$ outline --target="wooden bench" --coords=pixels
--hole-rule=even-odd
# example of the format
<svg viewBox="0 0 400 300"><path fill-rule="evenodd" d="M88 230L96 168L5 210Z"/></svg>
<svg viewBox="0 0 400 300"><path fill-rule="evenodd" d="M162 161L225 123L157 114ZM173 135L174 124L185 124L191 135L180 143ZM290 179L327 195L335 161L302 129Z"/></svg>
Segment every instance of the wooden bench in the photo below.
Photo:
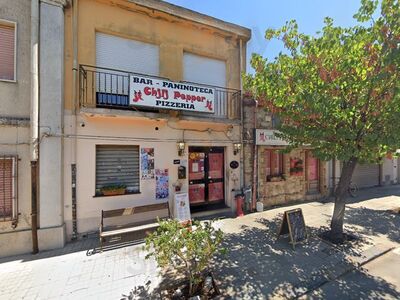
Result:
<svg viewBox="0 0 400 300"><path fill-rule="evenodd" d="M101 221L99 230L100 234L100 240L101 252L103 249L103 242L106 238L114 236L121 236L125 234L143 231L147 232L155 230L158 226L157 218L163 219L166 218L170 218L170 211L168 202L164 202L166 203L155 204L133 207L110 210L102 210L101 217ZM144 213L154 212L156 211L161 211L167 214L164 216L159 216L159 214L155 217L149 220L132 222L119 225L105 225L105 220L113 218L114 220L118 218L132 216Z"/></svg>

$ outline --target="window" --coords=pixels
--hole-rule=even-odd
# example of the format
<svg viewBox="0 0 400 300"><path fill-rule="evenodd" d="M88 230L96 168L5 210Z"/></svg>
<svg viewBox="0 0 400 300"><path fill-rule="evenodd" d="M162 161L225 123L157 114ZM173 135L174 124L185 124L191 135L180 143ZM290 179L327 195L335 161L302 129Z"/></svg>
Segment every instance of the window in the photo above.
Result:
<svg viewBox="0 0 400 300"><path fill-rule="evenodd" d="M0 221L8 221L17 218L17 158L12 156L1 156L0 159Z"/></svg>
<svg viewBox="0 0 400 300"><path fill-rule="evenodd" d="M0 20L0 80L14 81L16 78L15 74L16 56L16 24L12 22L4 21Z"/></svg>
<svg viewBox="0 0 400 300"><path fill-rule="evenodd" d="M184 81L186 81L217 86L224 87L226 86L226 64L224 60L219 60L184 52L183 61L183 77Z"/></svg>
<svg viewBox="0 0 400 300"><path fill-rule="evenodd" d="M279 176L283 174L283 154L278 151L280 150L266 149L264 153L265 153L265 163L267 180L269 181L268 178L276 176Z"/></svg>
<svg viewBox="0 0 400 300"><path fill-rule="evenodd" d="M102 196L138 193L140 188L139 173L139 146L119 145L96 145L96 196Z"/></svg>

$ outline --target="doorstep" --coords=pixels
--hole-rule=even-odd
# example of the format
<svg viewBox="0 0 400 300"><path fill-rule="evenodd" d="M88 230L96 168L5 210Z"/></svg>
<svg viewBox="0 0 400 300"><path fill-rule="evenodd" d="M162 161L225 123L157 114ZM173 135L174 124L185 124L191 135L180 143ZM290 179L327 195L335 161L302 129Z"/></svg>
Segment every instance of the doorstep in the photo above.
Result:
<svg viewBox="0 0 400 300"><path fill-rule="evenodd" d="M203 211L192 213L192 218L196 220L208 220L218 218L218 219L225 218L229 218L234 217L234 213L230 207L226 207L226 208L217 209L213 210Z"/></svg>
<svg viewBox="0 0 400 300"><path fill-rule="evenodd" d="M308 201L316 201L321 199L322 197L323 196L319 193L314 193L316 194L306 194L305 196L305 200Z"/></svg>

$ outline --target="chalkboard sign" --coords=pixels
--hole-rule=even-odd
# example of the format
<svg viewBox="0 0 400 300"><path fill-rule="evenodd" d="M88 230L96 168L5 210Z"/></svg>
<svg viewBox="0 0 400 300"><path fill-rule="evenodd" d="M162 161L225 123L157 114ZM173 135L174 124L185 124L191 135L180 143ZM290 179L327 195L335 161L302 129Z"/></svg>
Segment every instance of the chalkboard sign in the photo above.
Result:
<svg viewBox="0 0 400 300"><path fill-rule="evenodd" d="M308 239L304 217L301 209L292 209L294 210L285 211L280 229L278 233L278 238L282 235L289 234L292 246L294 250L296 244L303 241Z"/></svg>

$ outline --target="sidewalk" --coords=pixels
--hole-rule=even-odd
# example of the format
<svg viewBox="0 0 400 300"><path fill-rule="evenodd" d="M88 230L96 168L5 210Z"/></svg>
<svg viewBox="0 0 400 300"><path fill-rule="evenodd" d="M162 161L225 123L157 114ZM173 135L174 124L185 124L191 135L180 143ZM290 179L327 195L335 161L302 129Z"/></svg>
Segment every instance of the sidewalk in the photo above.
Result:
<svg viewBox="0 0 400 300"><path fill-rule="evenodd" d="M214 271L223 295L219 299L275 299L301 297L327 298L333 290L345 290L349 299L375 295L396 299L400 298L400 286L364 271L362 284L355 285L350 280L340 284L333 280L346 273L353 274L354 269L358 272L360 264L391 249L400 247L400 216L386 211L400 206L400 186L361 191L358 201L352 200L346 211L346 229L358 235L360 239L351 247L335 247L322 241L317 237L317 233L328 228L333 204L314 202L287 207L283 207L248 215L241 218L220 220L215 224L226 233L225 244L229 251L227 255L215 260ZM142 245L132 245L99 253L92 254L88 250L98 246L98 239L87 239L68 244L64 249L44 252L37 255L23 255L0 260L0 299L121 299L137 286L145 286L142 298L150 298L147 293L161 284L164 280L158 271L154 260L144 260L146 254L142 249ZM302 208L311 237L307 244L297 246L293 251L286 238L276 239L283 212L297 207ZM397 264L392 268L400 268Z"/></svg>

